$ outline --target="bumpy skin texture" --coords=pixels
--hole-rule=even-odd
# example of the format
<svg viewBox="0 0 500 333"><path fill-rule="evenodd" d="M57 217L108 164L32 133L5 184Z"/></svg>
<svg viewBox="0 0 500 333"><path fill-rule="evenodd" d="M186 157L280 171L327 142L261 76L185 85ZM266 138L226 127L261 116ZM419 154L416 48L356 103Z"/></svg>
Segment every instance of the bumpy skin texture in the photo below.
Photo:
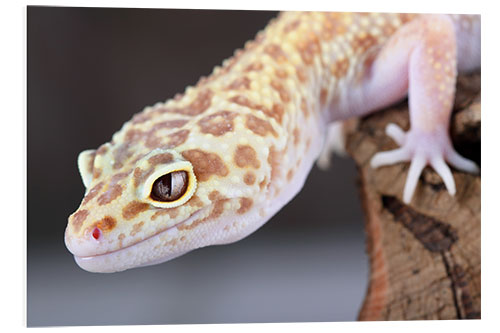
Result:
<svg viewBox="0 0 500 333"><path fill-rule="evenodd" d="M199 247L236 241L256 230L288 202L300 190L313 163L323 149L328 123L368 113L395 102L409 94L410 100L412 127L407 134L392 125L387 132L402 146L398 151L378 153L371 161L374 167L406 160L412 161L404 199L410 201L422 167L429 162L442 176L452 195L455 183L444 160L458 168L474 172L477 167L454 152L447 133L457 69L469 70L479 66L479 17L468 16L358 13L335 13L292 12L281 14L241 50L192 87L164 103L159 103L134 116L111 140L97 149L82 152L77 162L87 191L80 206L69 218L65 237L66 245L82 268L96 272L111 272L165 261ZM169 203L155 201L149 194L154 183L160 176L182 169L188 174L187 192L179 200Z"/></svg>

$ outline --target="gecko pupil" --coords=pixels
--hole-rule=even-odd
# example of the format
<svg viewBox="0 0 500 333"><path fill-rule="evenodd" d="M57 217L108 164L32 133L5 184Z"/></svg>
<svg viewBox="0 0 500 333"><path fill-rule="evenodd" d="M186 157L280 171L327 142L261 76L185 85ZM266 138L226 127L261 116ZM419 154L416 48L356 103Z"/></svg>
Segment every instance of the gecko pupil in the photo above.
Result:
<svg viewBox="0 0 500 333"><path fill-rule="evenodd" d="M153 200L165 202L175 201L176 200L183 196L186 191L187 187L187 172L183 171L175 171L162 176L157 179L152 186L151 197Z"/></svg>

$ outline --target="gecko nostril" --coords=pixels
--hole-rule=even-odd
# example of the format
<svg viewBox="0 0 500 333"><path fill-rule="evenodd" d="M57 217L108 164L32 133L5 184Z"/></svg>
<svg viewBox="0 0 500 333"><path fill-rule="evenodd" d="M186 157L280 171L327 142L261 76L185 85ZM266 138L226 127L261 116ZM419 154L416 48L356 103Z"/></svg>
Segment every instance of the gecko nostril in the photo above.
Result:
<svg viewBox="0 0 500 333"><path fill-rule="evenodd" d="M101 234L101 230L99 228L95 227L92 233L92 237L96 240L98 240L100 238Z"/></svg>

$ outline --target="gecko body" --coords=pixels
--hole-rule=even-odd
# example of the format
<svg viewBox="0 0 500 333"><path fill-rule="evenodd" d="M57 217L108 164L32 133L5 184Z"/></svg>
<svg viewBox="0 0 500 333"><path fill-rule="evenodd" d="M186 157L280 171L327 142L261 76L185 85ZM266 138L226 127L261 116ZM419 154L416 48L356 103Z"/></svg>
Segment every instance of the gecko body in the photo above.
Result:
<svg viewBox="0 0 500 333"><path fill-rule="evenodd" d="M213 73L168 101L146 108L124 124L111 140L95 150L83 151L78 158L78 166L86 191L79 208L69 217L64 240L79 266L92 272L111 272L163 262L200 247L237 241L258 229L299 192L314 162L324 148L329 124L369 113L400 100L409 94L411 129L406 133L393 124L386 131L401 147L393 151L378 153L371 159L374 167L404 161L412 161L403 198L408 202L411 198L423 167L428 163L439 173L451 194L456 190L447 162L462 171L477 172L477 165L455 153L449 138L448 126L453 100L457 70L470 70L480 67L480 21L478 16L363 13L333 13L289 12L281 14L242 49L214 69Z"/></svg>

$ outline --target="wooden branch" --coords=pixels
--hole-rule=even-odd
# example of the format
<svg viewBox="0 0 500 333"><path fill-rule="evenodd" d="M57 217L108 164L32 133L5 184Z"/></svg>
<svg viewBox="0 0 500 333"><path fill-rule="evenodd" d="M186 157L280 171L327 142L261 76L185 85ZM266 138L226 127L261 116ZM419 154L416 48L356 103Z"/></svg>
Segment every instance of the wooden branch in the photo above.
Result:
<svg viewBox="0 0 500 333"><path fill-rule="evenodd" d="M367 247L371 269L369 287L359 316L359 320L407 320L480 318L481 281L480 234L480 175L472 175L452 170L458 192L453 198L449 195L439 176L428 166L423 172L410 206L401 203L403 190L409 166L408 162L373 170L369 165L370 158L377 152L396 148L396 144L384 133L386 125L392 121L407 131L409 124L407 107L406 103L375 114L347 125L347 151L355 160L359 173L359 188L366 218ZM459 77L454 112L450 126L454 145L461 154L480 163L480 73Z"/></svg>

